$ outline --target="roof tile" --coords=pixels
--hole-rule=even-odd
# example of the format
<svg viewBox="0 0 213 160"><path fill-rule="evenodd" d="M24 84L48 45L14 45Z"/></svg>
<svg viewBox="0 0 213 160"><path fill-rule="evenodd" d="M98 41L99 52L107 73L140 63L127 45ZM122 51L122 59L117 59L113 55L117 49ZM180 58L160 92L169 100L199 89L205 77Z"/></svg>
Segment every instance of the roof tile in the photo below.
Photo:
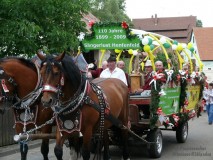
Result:
<svg viewBox="0 0 213 160"><path fill-rule="evenodd" d="M200 57L200 59L205 61L206 59L206 61L211 60L213 60L213 27L209 27L201 28L200 28L197 27L193 28L195 39L197 46Z"/></svg>

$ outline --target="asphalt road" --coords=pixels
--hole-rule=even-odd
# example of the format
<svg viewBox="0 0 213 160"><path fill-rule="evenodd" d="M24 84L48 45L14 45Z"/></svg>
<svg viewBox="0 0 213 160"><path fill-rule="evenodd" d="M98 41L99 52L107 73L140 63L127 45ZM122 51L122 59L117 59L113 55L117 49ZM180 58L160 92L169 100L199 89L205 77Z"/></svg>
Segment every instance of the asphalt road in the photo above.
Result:
<svg viewBox="0 0 213 160"><path fill-rule="evenodd" d="M196 160L213 160L213 125L208 125L207 121L207 117L206 113L202 113L202 116L189 121L189 134L186 143L181 143L181 144L176 142L175 132L171 131L162 131L163 135L163 143L164 143L162 156L158 160L187 160L191 159ZM146 160L150 159L148 156L146 149L146 146L142 145L138 145L130 148L131 160L142 160L142 159ZM28 160L42 160L42 158L39 147L28 150ZM110 148L112 160L121 160L121 150L115 146L111 146ZM13 152L15 153L10 153L10 155L0 156L0 160L16 160L20 159L20 155L17 150ZM55 144L51 143L50 147L49 160L56 160L54 155L53 150ZM70 160L69 150L64 146L64 160ZM90 157L93 159L93 156ZM78 159L82 160L82 158Z"/></svg>

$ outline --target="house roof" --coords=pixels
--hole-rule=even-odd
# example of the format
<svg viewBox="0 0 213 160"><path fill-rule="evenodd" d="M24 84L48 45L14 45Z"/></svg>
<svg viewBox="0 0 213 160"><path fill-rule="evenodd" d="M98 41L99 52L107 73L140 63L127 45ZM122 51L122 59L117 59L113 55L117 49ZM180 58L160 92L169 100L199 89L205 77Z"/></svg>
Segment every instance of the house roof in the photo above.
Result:
<svg viewBox="0 0 213 160"><path fill-rule="evenodd" d="M201 60L207 61L209 60L213 60L213 27L208 27L202 28L197 27L193 28L193 30L195 38L195 39L197 46L199 54Z"/></svg>
<svg viewBox="0 0 213 160"><path fill-rule="evenodd" d="M182 43L188 43L190 40L193 26L194 27L196 27L196 16L180 17L172 17L158 18L156 14L155 17L143 19L133 19L134 28L137 29L141 29L146 31L151 32L157 33L168 37Z"/></svg>
<svg viewBox="0 0 213 160"><path fill-rule="evenodd" d="M95 22L93 23L101 21L91 13L90 12L87 14L83 14L82 22L83 20L86 24L86 28L89 33L90 31L90 27L91 29L90 22Z"/></svg>

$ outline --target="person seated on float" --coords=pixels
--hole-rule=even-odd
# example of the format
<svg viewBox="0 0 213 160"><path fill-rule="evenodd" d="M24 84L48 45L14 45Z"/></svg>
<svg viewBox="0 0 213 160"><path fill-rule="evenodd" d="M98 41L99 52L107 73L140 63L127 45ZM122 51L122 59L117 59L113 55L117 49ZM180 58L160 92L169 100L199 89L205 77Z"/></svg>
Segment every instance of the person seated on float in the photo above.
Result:
<svg viewBox="0 0 213 160"><path fill-rule="evenodd" d="M125 65L124 61L121 60L117 62L117 67L123 70L124 71L125 69ZM130 88L130 82L128 73L124 72L125 74L127 80L128 88Z"/></svg>
<svg viewBox="0 0 213 160"><path fill-rule="evenodd" d="M144 81L144 86L143 86L135 91L138 93L140 93L144 91L145 90L151 90L151 86L150 83L153 78L152 75L153 68L152 65L151 60L147 60L144 66L145 66L145 75L144 79L145 83Z"/></svg>
<svg viewBox="0 0 213 160"><path fill-rule="evenodd" d="M155 62L155 65L156 71L163 72L164 71L163 62L159 60Z"/></svg>
<svg viewBox="0 0 213 160"><path fill-rule="evenodd" d="M162 61L159 60L155 62L155 66L156 72L160 72L160 73L165 71L165 69ZM170 64L170 65L172 69L172 66L171 59L167 59L167 63Z"/></svg>
<svg viewBox="0 0 213 160"><path fill-rule="evenodd" d="M108 63L108 68L107 68L101 72L100 77L101 78L115 78L119 79L125 83L127 86L127 80L125 74L123 70L117 67L116 66L116 55L114 54L110 54L110 56L107 61Z"/></svg>
<svg viewBox="0 0 213 160"><path fill-rule="evenodd" d="M100 68L95 69L97 70L91 70L91 73L93 78L97 78L100 77L101 72L107 68L108 66L108 62L107 61L103 61L102 63L102 67Z"/></svg>
<svg viewBox="0 0 213 160"><path fill-rule="evenodd" d="M189 69L189 64L188 63L184 63L182 69L184 71L188 71Z"/></svg>
<svg viewBox="0 0 213 160"><path fill-rule="evenodd" d="M151 90L151 86L150 83L153 78L152 75L153 68L152 65L151 60L147 60L145 64L145 71L146 73L144 78L145 82L144 86L142 86L142 88L136 90L136 93L141 93L146 91L147 90ZM150 108L148 104L143 104L145 105L138 105L140 111L141 109L143 113L143 115L141 115L141 118L145 119L149 119L150 113L149 107Z"/></svg>
<svg viewBox="0 0 213 160"><path fill-rule="evenodd" d="M165 74L162 72L165 72L165 69L162 61L159 60L155 62L155 68L157 73L160 74L158 73L162 73ZM170 64L170 68L171 66L170 70L174 69L172 68L172 64L170 59L167 59L167 63ZM161 81L165 83L166 81L165 75L164 77L163 75L160 79Z"/></svg>

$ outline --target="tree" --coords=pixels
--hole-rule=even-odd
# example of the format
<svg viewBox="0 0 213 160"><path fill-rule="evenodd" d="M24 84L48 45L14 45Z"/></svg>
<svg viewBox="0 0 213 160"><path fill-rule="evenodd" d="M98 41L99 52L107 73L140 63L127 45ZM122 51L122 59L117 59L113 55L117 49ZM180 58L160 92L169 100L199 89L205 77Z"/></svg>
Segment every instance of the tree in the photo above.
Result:
<svg viewBox="0 0 213 160"><path fill-rule="evenodd" d="M34 54L38 49L42 49L46 52L61 52L71 47L78 47L78 42L77 37L80 32L85 31L85 23L81 19L83 13L87 13L90 7L89 2L86 0L45 0L2 0L0 4L0 21L1 25L0 30L0 49L1 57L11 55L20 55L20 54L28 56L28 57Z"/></svg>
<svg viewBox="0 0 213 160"><path fill-rule="evenodd" d="M196 27L203 27L203 25L201 20L196 20Z"/></svg>
<svg viewBox="0 0 213 160"><path fill-rule="evenodd" d="M125 0L106 0L102 1L98 0L91 0L92 6L92 11L91 9L92 14L96 16L96 17L100 19L100 21L105 22L120 22L125 21L131 24L131 20L129 18L125 13Z"/></svg>

